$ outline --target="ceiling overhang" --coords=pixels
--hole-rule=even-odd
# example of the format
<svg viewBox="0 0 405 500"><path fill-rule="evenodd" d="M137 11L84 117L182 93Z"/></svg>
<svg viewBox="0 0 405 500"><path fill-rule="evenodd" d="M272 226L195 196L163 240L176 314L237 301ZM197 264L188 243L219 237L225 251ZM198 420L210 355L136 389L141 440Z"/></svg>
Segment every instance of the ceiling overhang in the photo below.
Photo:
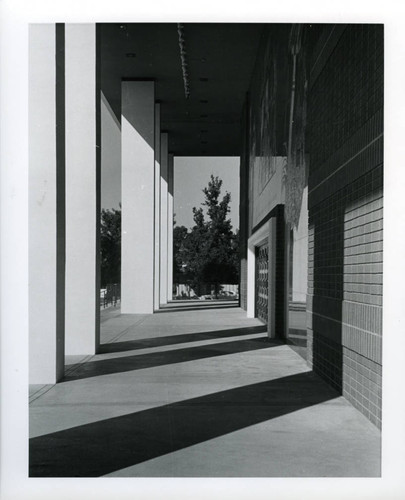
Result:
<svg viewBox="0 0 405 500"><path fill-rule="evenodd" d="M169 152L179 156L238 156L241 150L241 114L245 97L249 87L264 24L206 23L177 24L173 23L107 23L98 25L100 55L101 89L118 118L121 113L121 79L150 79L155 81L155 99L161 106L161 129L169 133Z"/></svg>

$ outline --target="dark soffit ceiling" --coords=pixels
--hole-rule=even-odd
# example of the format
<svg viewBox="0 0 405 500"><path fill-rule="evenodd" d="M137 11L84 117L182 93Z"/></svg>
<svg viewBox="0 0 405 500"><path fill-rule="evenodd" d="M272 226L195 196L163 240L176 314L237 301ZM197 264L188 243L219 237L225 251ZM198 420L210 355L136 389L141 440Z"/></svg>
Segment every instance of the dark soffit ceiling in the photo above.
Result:
<svg viewBox="0 0 405 500"><path fill-rule="evenodd" d="M153 79L155 83L156 100L161 103L161 130L169 133L169 151L178 156L236 156L240 154L241 131L241 112L250 81L264 24L204 23L183 24L191 95L186 100L184 88L177 27L176 23L129 23L115 24L98 24L101 67L101 88L118 118L121 112L121 79Z"/></svg>

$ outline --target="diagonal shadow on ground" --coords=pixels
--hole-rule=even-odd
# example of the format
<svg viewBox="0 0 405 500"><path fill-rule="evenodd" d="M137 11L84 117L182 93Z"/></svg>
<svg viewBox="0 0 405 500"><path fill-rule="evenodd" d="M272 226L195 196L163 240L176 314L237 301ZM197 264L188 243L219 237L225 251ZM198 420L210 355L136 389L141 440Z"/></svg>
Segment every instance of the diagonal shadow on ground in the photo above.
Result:
<svg viewBox="0 0 405 500"><path fill-rule="evenodd" d="M331 388L312 372L307 372L224 391L130 414L80 426L30 439L29 452L30 477L97 477L248 427L338 397L338 393Z"/></svg>
<svg viewBox="0 0 405 500"><path fill-rule="evenodd" d="M106 353L123 352L125 351L173 345L183 343L195 342L215 339L218 338L234 337L253 334L264 333L267 331L266 325L261 325L257 326L224 330L220 330L196 333L181 334L169 336L163 336L150 338L146 338L128 341L107 343L100 345L99 354Z"/></svg>
<svg viewBox="0 0 405 500"><path fill-rule="evenodd" d="M60 383L98 376L131 371L183 362L188 362L213 357L263 349L279 345L282 343L272 340L270 340L266 337L252 339L239 341L224 342L201 346L129 356L86 362L78 365L69 371Z"/></svg>

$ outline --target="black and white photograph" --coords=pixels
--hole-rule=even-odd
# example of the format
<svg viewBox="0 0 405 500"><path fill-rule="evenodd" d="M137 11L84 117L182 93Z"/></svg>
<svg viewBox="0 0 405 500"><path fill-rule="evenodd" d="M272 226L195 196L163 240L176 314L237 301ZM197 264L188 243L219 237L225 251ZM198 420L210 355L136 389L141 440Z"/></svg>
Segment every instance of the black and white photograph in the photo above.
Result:
<svg viewBox="0 0 405 500"><path fill-rule="evenodd" d="M75 9L75 15L30 15L20 26L25 53L19 65L9 56L18 50L3 49L2 95L22 95L6 135L16 141L19 129L24 129L20 145L2 140L2 189L9 207L6 218L2 211L2 255L14 257L15 274L2 258L2 342L9 375L3 376L4 413L2 417L2 480L7 475L4 498L47 498L61 488L60 498L126 498L129 491L137 498L332 498L400 498L405 491L401 471L404 465L403 390L397 378L405 357L395 337L403 333L403 291L394 293L403 272L403 218L394 205L402 180L395 175L402 159L391 153L391 118L403 117L403 103L395 101L401 83L393 79L392 67L405 63L391 54L392 41L398 34L398 21L364 10L364 16L307 14L300 16L181 16L112 15L101 17ZM9 1L2 41L19 38ZM5 424L19 435L17 446L5 434ZM12 215L10 209L23 199L23 211ZM14 344L9 342L9 324L15 326ZM4 117L14 113L6 102ZM22 192L16 183L20 167ZM298 484L308 484L301 495Z"/></svg>

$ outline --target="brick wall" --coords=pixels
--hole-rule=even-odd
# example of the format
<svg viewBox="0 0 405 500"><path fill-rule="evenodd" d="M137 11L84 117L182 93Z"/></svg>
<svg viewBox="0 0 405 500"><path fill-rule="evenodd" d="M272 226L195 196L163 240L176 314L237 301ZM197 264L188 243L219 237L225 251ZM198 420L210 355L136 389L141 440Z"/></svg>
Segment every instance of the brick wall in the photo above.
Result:
<svg viewBox="0 0 405 500"><path fill-rule="evenodd" d="M276 336L280 338L285 337L285 287L286 283L285 270L285 231L284 208L283 204L276 207L276 219L277 217L276 226L276 286L275 315L275 322Z"/></svg>
<svg viewBox="0 0 405 500"><path fill-rule="evenodd" d="M328 26L314 51L308 99L308 146L310 158L308 206L309 210L309 263L307 313L308 341L308 363L356 407L377 425L381 425L382 302L383 154L383 27L378 25L349 25L336 27Z"/></svg>

